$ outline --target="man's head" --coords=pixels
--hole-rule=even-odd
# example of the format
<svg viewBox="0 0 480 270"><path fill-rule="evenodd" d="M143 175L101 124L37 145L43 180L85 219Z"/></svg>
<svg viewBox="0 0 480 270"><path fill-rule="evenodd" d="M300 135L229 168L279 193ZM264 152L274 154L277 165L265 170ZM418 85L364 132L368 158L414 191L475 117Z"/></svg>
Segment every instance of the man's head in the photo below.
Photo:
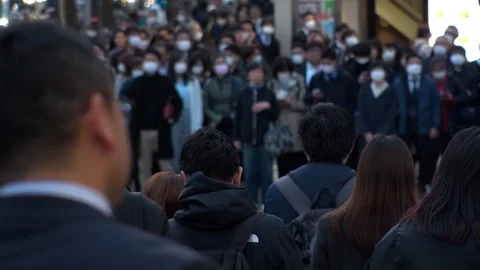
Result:
<svg viewBox="0 0 480 270"><path fill-rule="evenodd" d="M307 61L314 65L318 65L320 61L322 52L324 48L323 45L323 44L316 42L312 42L307 45L306 55Z"/></svg>
<svg viewBox="0 0 480 270"><path fill-rule="evenodd" d="M260 86L263 82L264 78L264 72L261 64L260 64L256 62L251 62L253 63L247 64L246 69L248 80L250 83L256 86Z"/></svg>
<svg viewBox="0 0 480 270"><path fill-rule="evenodd" d="M311 162L317 162L341 163L345 161L349 155L353 147L355 140L355 127L354 120L350 113L339 107L330 103L319 103L311 108L311 110L301 121L299 127L299 133L305 153Z"/></svg>
<svg viewBox="0 0 480 270"><path fill-rule="evenodd" d="M459 34L458 28L456 26L452 25L451 25L449 26L448 26L445 32L444 36L453 44L456 39L458 38Z"/></svg>
<svg viewBox="0 0 480 270"><path fill-rule="evenodd" d="M226 135L219 131L211 128L206 127L199 130L187 138L183 145L180 160L181 173L185 180L188 180L189 176L197 172L202 172L206 176L221 181L232 183L236 185L240 185L241 177L243 169L240 165L240 161L238 152L233 143Z"/></svg>
<svg viewBox="0 0 480 270"><path fill-rule="evenodd" d="M148 50L145 55L143 65L143 69L147 75L152 76L157 74L158 70L161 65L161 55L155 50Z"/></svg>
<svg viewBox="0 0 480 270"><path fill-rule="evenodd" d="M79 183L99 191L107 196L112 204L120 200L130 172L130 158L127 134L120 104L115 101L113 89L113 81L109 67L95 56L92 47L86 39L55 25L47 23L29 23L9 27L0 32L0 82L2 86L0 92L0 125L4 130L0 142L2 152L0 159L2 164L0 175L0 184L20 180L65 180Z"/></svg>
<svg viewBox="0 0 480 270"><path fill-rule="evenodd" d="M335 51L331 48L329 48L322 53L321 59L321 63L324 74L325 73L329 74L333 72L337 69L337 55Z"/></svg>

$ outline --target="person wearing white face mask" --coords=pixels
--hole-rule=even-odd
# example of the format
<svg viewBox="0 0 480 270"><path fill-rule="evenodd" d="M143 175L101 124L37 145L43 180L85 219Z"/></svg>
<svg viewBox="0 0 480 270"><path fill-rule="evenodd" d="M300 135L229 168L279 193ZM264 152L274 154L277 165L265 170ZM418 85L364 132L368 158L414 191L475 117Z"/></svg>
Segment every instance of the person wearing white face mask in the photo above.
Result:
<svg viewBox="0 0 480 270"><path fill-rule="evenodd" d="M235 104L236 97L243 86L240 78L234 76L229 72L230 68L226 60L226 56L220 55L215 58L213 65L213 76L207 80L204 86L203 97L203 102L205 114L209 125L218 129L231 138L233 135L233 122L235 111Z"/></svg>
<svg viewBox="0 0 480 270"><path fill-rule="evenodd" d="M182 30L177 31L175 35L175 47L178 52L184 55L184 57L188 57L190 52L192 48L192 44L189 31L185 29L180 29Z"/></svg>
<svg viewBox="0 0 480 270"><path fill-rule="evenodd" d="M153 154L158 152L158 164L161 171L173 171L172 160L173 155L171 139L171 126L179 117L182 110L182 101L176 90L174 85L170 79L159 74L158 71L161 61L161 56L157 51L151 50L147 50L142 65L144 75L132 80L130 85L123 92L124 98L130 100L133 105L131 120L132 142L134 161L138 162L138 176L142 184L152 175L152 162Z"/></svg>
<svg viewBox="0 0 480 270"><path fill-rule="evenodd" d="M307 105L314 104L321 102L330 102L343 108L353 115L355 113L357 102L357 95L359 87L354 78L344 70L338 66L337 56L333 48L329 48L322 53L320 62L322 66L321 72L316 74L312 79L307 91L306 100Z"/></svg>
<svg viewBox="0 0 480 270"><path fill-rule="evenodd" d="M306 110L304 100L306 92L303 76L295 72L293 61L286 57L281 57L276 59L272 67L273 81L273 89L280 107L280 114L277 121L279 125L289 128L294 140L293 148L289 152L281 154L277 158L277 163L279 171L279 177L283 177L290 172L307 163L301 144L301 140L297 131L301 120Z"/></svg>
<svg viewBox="0 0 480 270"><path fill-rule="evenodd" d="M183 105L181 115L177 122L173 125L172 130L173 160L173 164L175 171L179 171L180 167L179 160L183 141L187 135L188 136L192 134L203 126L204 117L203 107L202 90L201 85L199 80L189 75L189 66L182 55L174 54L170 60L169 74L175 79L175 88L181 98ZM190 71L193 71L193 66L190 66Z"/></svg>
<svg viewBox="0 0 480 270"><path fill-rule="evenodd" d="M478 72L478 68L476 66L475 62L471 63L467 63L466 52L464 48L460 46L454 46L451 50L451 54L448 60L450 64L448 66L448 72L452 74L460 83L462 87L466 87L467 83L473 79Z"/></svg>
<svg viewBox="0 0 480 270"><path fill-rule="evenodd" d="M206 79L210 76L210 62L206 60L202 54L197 52L193 54L189 61L189 72L192 76L195 79L199 81L202 88L204 84Z"/></svg>
<svg viewBox="0 0 480 270"><path fill-rule="evenodd" d="M294 43L292 46L291 57L290 57L295 66L295 70L298 72L305 60L305 45L301 43Z"/></svg>
<svg viewBox="0 0 480 270"><path fill-rule="evenodd" d="M432 160L432 155L437 150L432 148L438 137L441 124L440 118L441 114L440 106L441 102L435 83L427 76L422 71L422 60L417 54L409 54L406 59L406 68L407 74L398 78L393 85L396 92L398 108L397 127L397 134L403 138L408 146L415 145L420 166L420 172L419 176L420 184L420 188L424 190L429 190L435 168L436 160Z"/></svg>
<svg viewBox="0 0 480 270"><path fill-rule="evenodd" d="M302 28L299 33L296 34L293 39L294 40L301 42L306 43L307 41L308 36L311 31L317 28L317 23L315 14L314 14L310 12L306 12L302 15L302 19L301 24Z"/></svg>
<svg viewBox="0 0 480 270"><path fill-rule="evenodd" d="M373 139L375 135L381 134L386 135L394 134L396 131L395 125L396 111L396 96L394 88L390 86L386 79L387 71L386 67L380 62L374 62L370 69L369 76L371 80L371 83L362 87L359 92L358 97L357 110L355 115L355 119L357 131L363 136L359 146L359 152Z"/></svg>
<svg viewBox="0 0 480 270"><path fill-rule="evenodd" d="M441 106L441 126L439 132L439 136L436 154L442 155L451 139L453 134L456 132L463 121L462 117L466 115L467 111L460 111L462 110L453 106L458 103L462 103L467 97L466 92L456 77L452 74L447 72L446 57L437 56L432 58L431 62L430 71L431 76L434 80L442 103Z"/></svg>
<svg viewBox="0 0 480 270"><path fill-rule="evenodd" d="M218 12L218 16L210 31L210 36L215 40L215 44L218 46L219 44L225 29L229 26L228 13L227 9L223 9Z"/></svg>
<svg viewBox="0 0 480 270"><path fill-rule="evenodd" d="M351 58L342 65L342 68L346 70L351 76L355 78L360 85L364 85L368 83L368 73L370 64L372 60L371 57L371 52L372 50L370 44L363 42L358 44L351 47L351 52L354 57Z"/></svg>
<svg viewBox="0 0 480 270"><path fill-rule="evenodd" d="M275 38L274 33L275 35L275 30L273 20L269 19L262 20L262 31L259 35L260 44L262 53L265 57L266 62L270 65L272 65L274 61L280 54L280 46L279 41Z"/></svg>

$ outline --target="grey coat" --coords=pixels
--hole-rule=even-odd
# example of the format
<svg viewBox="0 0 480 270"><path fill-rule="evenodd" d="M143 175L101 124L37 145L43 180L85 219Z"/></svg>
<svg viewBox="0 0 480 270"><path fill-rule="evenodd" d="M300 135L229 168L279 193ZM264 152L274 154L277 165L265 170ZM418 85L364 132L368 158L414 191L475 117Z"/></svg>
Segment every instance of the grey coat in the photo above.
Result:
<svg viewBox="0 0 480 270"><path fill-rule="evenodd" d="M294 137L295 141L293 152L302 152L301 140L298 131L299 123L304 114L306 107L304 103L304 99L306 91L304 80L302 75L295 72L292 75L292 79L291 83L286 86L282 85L276 78L273 81L273 85L274 91L278 99L280 97L279 92L286 91L287 95L285 99L290 99L294 104L290 107L280 106L280 114L278 120L279 124L285 126L289 127Z"/></svg>
<svg viewBox="0 0 480 270"><path fill-rule="evenodd" d="M236 103L236 98L238 94L244 86L241 80L231 75L221 80L215 77L208 79L205 83L203 93L203 101L204 111L209 120L211 125L216 126L221 119L225 117L229 117L233 120L234 116Z"/></svg>

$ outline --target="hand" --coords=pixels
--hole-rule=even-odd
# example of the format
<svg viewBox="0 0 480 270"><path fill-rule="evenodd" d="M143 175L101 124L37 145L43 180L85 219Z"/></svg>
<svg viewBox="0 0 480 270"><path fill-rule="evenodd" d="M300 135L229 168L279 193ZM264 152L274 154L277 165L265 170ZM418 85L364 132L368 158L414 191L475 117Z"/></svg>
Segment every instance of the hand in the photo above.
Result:
<svg viewBox="0 0 480 270"><path fill-rule="evenodd" d="M294 101L288 98L283 100L282 99L282 103L288 107L292 107L294 105Z"/></svg>
<svg viewBox="0 0 480 270"><path fill-rule="evenodd" d="M168 123L170 124L174 124L174 120L172 119L168 119Z"/></svg>
<svg viewBox="0 0 480 270"><path fill-rule="evenodd" d="M234 141L234 145L237 149L238 150L242 149L241 148L241 142L239 141Z"/></svg>
<svg viewBox="0 0 480 270"><path fill-rule="evenodd" d="M432 127L429 131L429 136L430 138L434 138L438 136L439 133L437 129L433 128Z"/></svg>
<svg viewBox="0 0 480 270"><path fill-rule="evenodd" d="M366 84L368 82L369 78L368 74L365 72L361 74L358 79L359 84Z"/></svg>
<svg viewBox="0 0 480 270"><path fill-rule="evenodd" d="M269 102L263 101L264 102L259 102L255 103L252 107L252 111L256 113L258 113L271 108L271 104Z"/></svg>
<svg viewBox="0 0 480 270"><path fill-rule="evenodd" d="M364 134L364 137L367 143L369 143L373 140L374 136L372 133L368 132Z"/></svg>
<svg viewBox="0 0 480 270"><path fill-rule="evenodd" d="M321 100L325 98L325 95L320 91L312 93L312 95L313 99L317 100Z"/></svg>

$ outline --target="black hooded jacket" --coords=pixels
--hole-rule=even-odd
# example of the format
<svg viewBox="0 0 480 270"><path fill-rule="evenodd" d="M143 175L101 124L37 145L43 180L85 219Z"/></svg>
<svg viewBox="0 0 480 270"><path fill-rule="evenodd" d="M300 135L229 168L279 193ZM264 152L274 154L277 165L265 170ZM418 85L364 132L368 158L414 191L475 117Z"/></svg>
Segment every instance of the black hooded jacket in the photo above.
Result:
<svg viewBox="0 0 480 270"><path fill-rule="evenodd" d="M256 204L249 198L246 188L238 187L228 183L214 180L207 177L200 173L195 173L189 179L184 189L180 195L180 209L175 215L174 220L182 226L188 236L196 235L195 239L190 240L195 243L200 243L206 247L212 246L216 243L229 240L232 232L236 225L257 212ZM244 250L244 255L249 265L251 270L286 269L302 269L303 265L300 251L291 237L282 220L271 215L265 215L258 224L252 233L251 239ZM169 235L176 240L182 242L177 236Z"/></svg>

